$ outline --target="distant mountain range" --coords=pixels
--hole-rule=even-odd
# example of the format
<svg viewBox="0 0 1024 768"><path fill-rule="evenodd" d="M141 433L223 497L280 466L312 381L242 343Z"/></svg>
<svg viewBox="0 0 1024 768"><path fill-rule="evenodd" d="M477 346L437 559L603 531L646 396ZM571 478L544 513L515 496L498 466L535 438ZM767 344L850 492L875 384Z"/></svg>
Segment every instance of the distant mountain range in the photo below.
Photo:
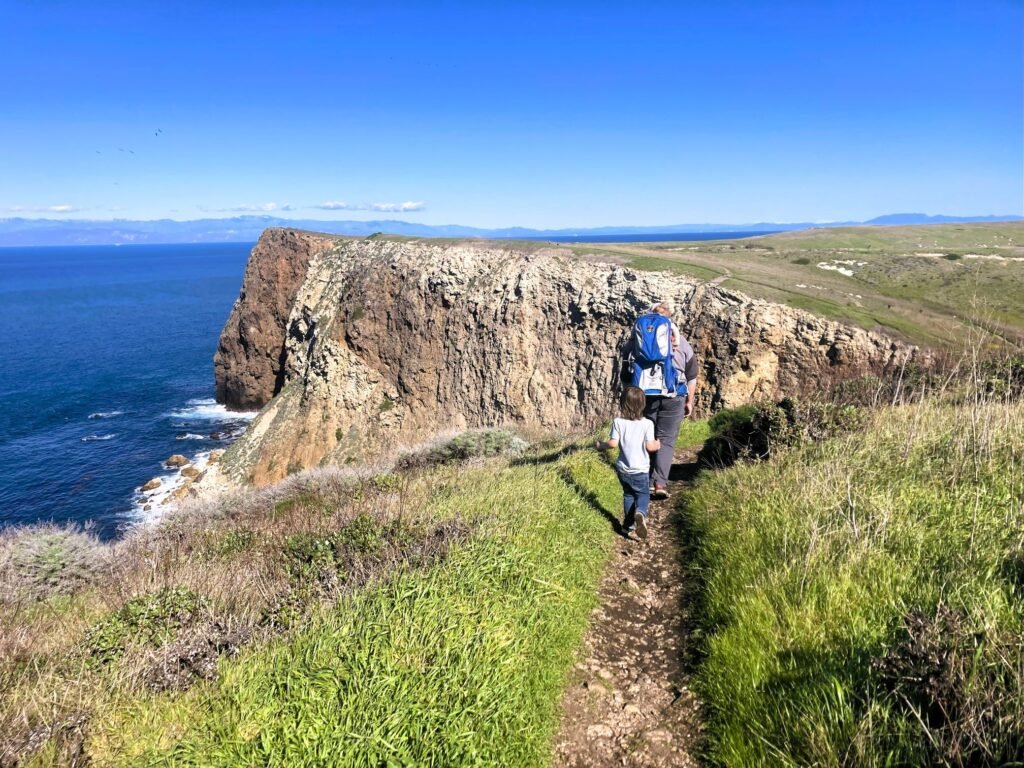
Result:
<svg viewBox="0 0 1024 768"><path fill-rule="evenodd" d="M267 227L286 227L346 235L363 236L378 232L418 237L462 237L537 239L637 235L787 231L817 227L864 225L901 225L968 222L1023 221L1024 216L933 216L917 213L901 213L877 217L868 221L779 223L765 222L741 224L695 224L660 226L609 226L596 228L550 229L543 230L518 227L487 229L456 225L430 225L394 220L359 221L334 221L286 219L269 216L241 216L230 218L178 221L166 219L144 221L124 220L65 220L16 218L0 219L0 246L77 245L238 242L255 241Z"/></svg>

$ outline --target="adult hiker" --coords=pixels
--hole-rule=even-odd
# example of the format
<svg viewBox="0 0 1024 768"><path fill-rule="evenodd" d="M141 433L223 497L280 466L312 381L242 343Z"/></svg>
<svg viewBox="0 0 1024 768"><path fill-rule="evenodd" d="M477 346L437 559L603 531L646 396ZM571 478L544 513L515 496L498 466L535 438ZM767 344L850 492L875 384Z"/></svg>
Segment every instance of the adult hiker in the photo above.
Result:
<svg viewBox="0 0 1024 768"><path fill-rule="evenodd" d="M655 440L660 441L660 448L654 453L650 473L651 495L654 499L668 498L667 485L674 456L674 449L681 423L692 414L697 378L697 363L692 347L672 321L672 308L667 302L659 302L637 318L628 348L630 359L628 383L643 390L646 396L644 416L655 424Z"/></svg>

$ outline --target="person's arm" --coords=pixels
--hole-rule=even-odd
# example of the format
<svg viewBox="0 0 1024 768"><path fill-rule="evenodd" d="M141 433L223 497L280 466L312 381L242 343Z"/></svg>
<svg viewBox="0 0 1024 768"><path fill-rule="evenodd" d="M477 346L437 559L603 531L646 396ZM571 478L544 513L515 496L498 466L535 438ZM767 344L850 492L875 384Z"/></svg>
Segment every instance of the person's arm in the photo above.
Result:
<svg viewBox="0 0 1024 768"><path fill-rule="evenodd" d="M619 439L617 425L613 420L610 436L608 440L598 440L595 445L598 450L615 449L619 447Z"/></svg>
<svg viewBox="0 0 1024 768"><path fill-rule="evenodd" d="M684 418L689 418L693 412L698 372L698 367L694 351L689 343L686 339L680 337L679 344L679 349L683 356L684 360L683 371L687 384L687 391L684 409Z"/></svg>

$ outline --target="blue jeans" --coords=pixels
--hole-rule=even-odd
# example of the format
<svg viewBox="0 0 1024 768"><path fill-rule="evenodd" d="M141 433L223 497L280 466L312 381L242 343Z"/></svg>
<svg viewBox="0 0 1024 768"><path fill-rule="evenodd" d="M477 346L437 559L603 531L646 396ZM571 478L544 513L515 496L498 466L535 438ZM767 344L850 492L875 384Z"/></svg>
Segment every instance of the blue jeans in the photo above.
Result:
<svg viewBox="0 0 1024 768"><path fill-rule="evenodd" d="M650 480L647 472L631 473L625 472L616 466L616 471L623 490L624 532L628 533L632 531L635 526L635 515L638 513L647 516L650 500Z"/></svg>

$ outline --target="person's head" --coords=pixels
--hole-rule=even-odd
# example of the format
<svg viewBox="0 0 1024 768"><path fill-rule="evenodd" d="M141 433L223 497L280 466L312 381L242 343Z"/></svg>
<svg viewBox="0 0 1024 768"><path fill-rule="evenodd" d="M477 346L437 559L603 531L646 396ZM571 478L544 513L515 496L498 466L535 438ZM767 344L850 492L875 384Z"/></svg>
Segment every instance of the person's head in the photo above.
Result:
<svg viewBox="0 0 1024 768"><path fill-rule="evenodd" d="M640 388L633 386L627 386L623 392L620 401L620 406L623 417L629 420L639 420L643 415L646 398L644 392Z"/></svg>
<svg viewBox="0 0 1024 768"><path fill-rule="evenodd" d="M660 314L665 317L671 318L672 314L672 306L666 302L658 302L653 305L648 312Z"/></svg>

